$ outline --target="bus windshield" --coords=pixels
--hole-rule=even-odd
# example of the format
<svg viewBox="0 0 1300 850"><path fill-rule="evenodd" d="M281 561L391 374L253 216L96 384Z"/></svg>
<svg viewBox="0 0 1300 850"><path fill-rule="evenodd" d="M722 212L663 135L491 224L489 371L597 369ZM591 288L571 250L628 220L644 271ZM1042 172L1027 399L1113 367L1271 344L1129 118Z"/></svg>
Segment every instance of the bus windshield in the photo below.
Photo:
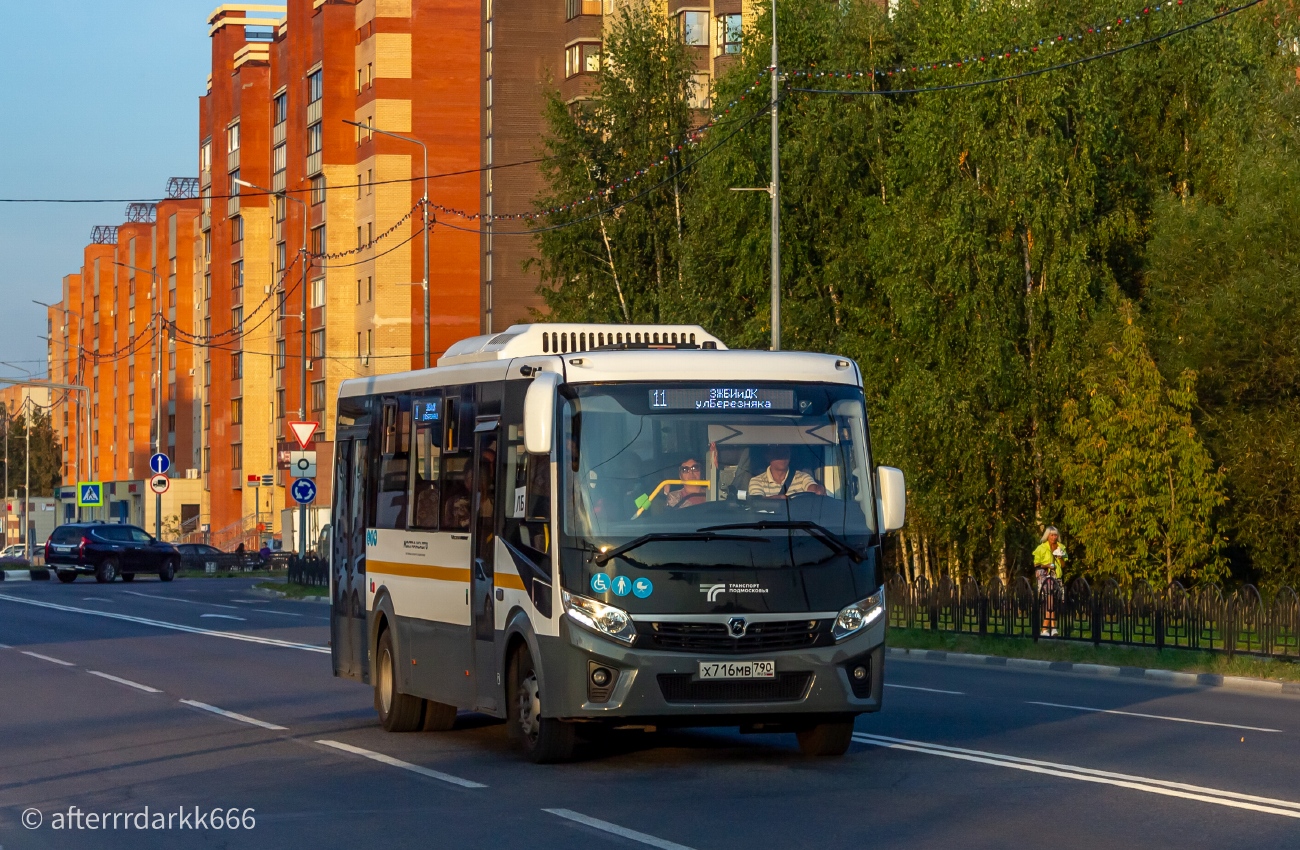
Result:
<svg viewBox="0 0 1300 850"><path fill-rule="evenodd" d="M861 389L845 385L743 382L723 385L712 383L581 385L566 387L560 462L564 544L587 550L598 567L616 557L639 568L776 568L814 566L844 559L860 560L874 536L875 524L865 415Z"/></svg>

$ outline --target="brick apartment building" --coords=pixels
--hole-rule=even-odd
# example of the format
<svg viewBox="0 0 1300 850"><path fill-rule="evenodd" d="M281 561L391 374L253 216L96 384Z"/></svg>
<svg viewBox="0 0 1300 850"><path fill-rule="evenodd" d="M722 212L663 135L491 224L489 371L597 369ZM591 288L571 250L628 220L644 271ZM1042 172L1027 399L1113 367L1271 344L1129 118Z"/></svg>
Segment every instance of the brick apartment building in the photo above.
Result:
<svg viewBox="0 0 1300 850"><path fill-rule="evenodd" d="M424 357L422 194L426 144L429 200L466 217L431 211L429 345L432 362L457 339L527 321L541 305L535 272L524 269L534 244L513 222L498 229L471 216L527 211L543 185L536 164L514 165L539 155L545 91L555 84L567 100L583 97L599 64L604 29L623 0L289 0L287 5L222 4L208 17L212 70L199 102L198 177L193 193L130 210L126 223L97 229L78 273L65 277L61 303L50 309L51 380L91 386L91 434L72 396L55 420L65 449L65 482L104 479L134 492L147 476L160 356L163 360L163 444L174 460L173 477L196 476L200 483L184 510L190 527L205 527L219 545L257 541L254 517L277 534L286 503L287 421L318 419L318 467L329 470L333 435L328 409L343 379L422 367ZM706 108L707 80L735 56L749 0L663 0L658 4L695 53L701 108ZM155 310L163 311L166 334L144 334ZM318 507L330 504L330 475L320 474ZM249 476L273 475L275 487L248 487ZM160 275L158 306L151 271Z"/></svg>

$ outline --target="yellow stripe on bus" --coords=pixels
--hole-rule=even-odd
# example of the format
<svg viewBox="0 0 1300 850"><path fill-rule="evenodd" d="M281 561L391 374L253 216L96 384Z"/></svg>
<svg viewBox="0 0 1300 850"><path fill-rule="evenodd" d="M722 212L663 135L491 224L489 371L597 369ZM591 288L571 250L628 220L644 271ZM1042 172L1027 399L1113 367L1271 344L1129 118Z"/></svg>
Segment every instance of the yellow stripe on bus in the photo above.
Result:
<svg viewBox="0 0 1300 850"><path fill-rule="evenodd" d="M526 589L520 576L514 573L502 572L497 572L495 575L495 583L497 587L507 588L522 591Z"/></svg>
<svg viewBox="0 0 1300 850"><path fill-rule="evenodd" d="M452 582L459 582L468 584L470 580L470 570L466 568L459 568L431 565L368 560L367 565L367 571L371 573L409 577L433 579Z"/></svg>

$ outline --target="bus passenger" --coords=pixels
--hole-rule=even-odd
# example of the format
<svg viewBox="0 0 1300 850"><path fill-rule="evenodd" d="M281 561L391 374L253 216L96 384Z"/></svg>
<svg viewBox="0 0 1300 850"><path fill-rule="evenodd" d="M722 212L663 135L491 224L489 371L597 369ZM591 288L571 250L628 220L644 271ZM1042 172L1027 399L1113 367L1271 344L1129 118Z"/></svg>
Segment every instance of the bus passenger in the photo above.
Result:
<svg viewBox="0 0 1300 850"><path fill-rule="evenodd" d="M670 489L666 491L667 503L670 508L683 508L702 504L707 501L707 488L703 486L684 485L679 489ZM691 457L682 462L679 468L680 480L685 481L704 481L703 465L698 459Z"/></svg>
<svg viewBox="0 0 1300 850"><path fill-rule="evenodd" d="M768 467L761 473L751 478L748 487L749 497L780 498L805 493L825 495L825 488L819 484L807 473L801 470L790 471L791 450L787 444L771 447L768 453Z"/></svg>

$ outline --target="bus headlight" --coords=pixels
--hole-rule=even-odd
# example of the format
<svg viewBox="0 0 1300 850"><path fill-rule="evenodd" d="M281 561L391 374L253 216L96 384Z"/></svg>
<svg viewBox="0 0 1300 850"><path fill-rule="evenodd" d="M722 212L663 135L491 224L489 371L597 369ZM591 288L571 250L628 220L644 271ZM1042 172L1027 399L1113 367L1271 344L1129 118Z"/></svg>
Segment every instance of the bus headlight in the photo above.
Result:
<svg viewBox="0 0 1300 850"><path fill-rule="evenodd" d="M636 635L635 627L629 614L623 610L592 599L562 591L562 597L565 610L570 618L587 630L609 637L629 645L634 642Z"/></svg>
<svg viewBox="0 0 1300 850"><path fill-rule="evenodd" d="M834 639L838 642L859 632L883 616L885 609L885 591L883 587L874 594L841 610L837 616L832 631Z"/></svg>

